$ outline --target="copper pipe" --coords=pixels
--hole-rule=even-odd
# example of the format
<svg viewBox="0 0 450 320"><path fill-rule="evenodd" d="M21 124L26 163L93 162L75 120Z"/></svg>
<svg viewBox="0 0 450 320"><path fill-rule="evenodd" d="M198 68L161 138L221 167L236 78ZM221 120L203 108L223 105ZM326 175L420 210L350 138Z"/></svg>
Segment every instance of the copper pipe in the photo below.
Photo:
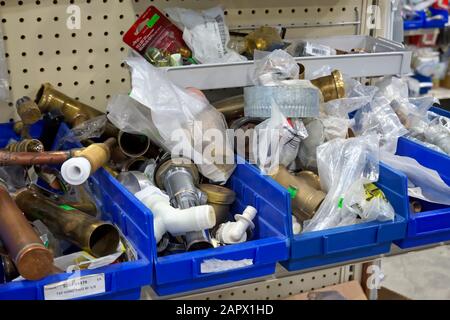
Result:
<svg viewBox="0 0 450 320"><path fill-rule="evenodd" d="M75 127L89 119L95 117L102 115L103 113L64 94L55 89L50 83L46 83L41 86L36 97L36 102L42 113L44 113L55 110L59 110L64 116L64 121L67 122L70 126Z"/></svg>
<svg viewBox="0 0 450 320"><path fill-rule="evenodd" d="M25 189L16 195L16 202L23 211L29 220L41 220L55 236L66 239L80 248L97 257L105 256L116 252L120 239L119 231L111 224L97 219L69 206L59 205L40 195L29 190Z"/></svg>
<svg viewBox="0 0 450 320"><path fill-rule="evenodd" d="M8 146L4 149L7 151L16 152L43 152L44 150L44 146L41 141L40 141L36 139L26 139L19 142L15 142L7 145Z"/></svg>
<svg viewBox="0 0 450 320"><path fill-rule="evenodd" d="M0 237L12 260L16 266L20 274L25 278L29 280L37 280L43 278L51 273L53 261L53 257L50 251L45 247L40 239L13 200L9 194L5 186L0 186Z"/></svg>
<svg viewBox="0 0 450 320"><path fill-rule="evenodd" d="M300 221L304 221L313 217L326 195L323 191L320 190L320 185L318 176L311 172L307 172L303 171L295 176L290 174L288 170L283 166L279 166L275 172L270 176L276 181L291 192L292 206L293 213Z"/></svg>
<svg viewBox="0 0 450 320"><path fill-rule="evenodd" d="M71 157L71 151L62 151L42 152L38 153L32 152L18 152L0 151L0 166L19 165L26 166L52 164L60 164L62 163Z"/></svg>
<svg viewBox="0 0 450 320"><path fill-rule="evenodd" d="M150 146L150 139L144 135L128 133L121 130L117 139L119 147L124 154L130 157L138 157L142 156L149 150Z"/></svg>

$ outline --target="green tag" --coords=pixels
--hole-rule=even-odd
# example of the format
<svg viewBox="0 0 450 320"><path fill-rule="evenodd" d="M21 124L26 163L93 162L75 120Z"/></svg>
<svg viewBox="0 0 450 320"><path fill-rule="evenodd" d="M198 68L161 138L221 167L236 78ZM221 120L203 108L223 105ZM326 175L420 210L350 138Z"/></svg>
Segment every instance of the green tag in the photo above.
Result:
<svg viewBox="0 0 450 320"><path fill-rule="evenodd" d="M160 18L161 17L157 14L154 14L147 22L147 26L148 28L152 28L155 24Z"/></svg>
<svg viewBox="0 0 450 320"><path fill-rule="evenodd" d="M60 205L59 207L65 210L65 211L69 211L76 210L76 209L68 205Z"/></svg>
<svg viewBox="0 0 450 320"><path fill-rule="evenodd" d="M338 202L338 208L341 209L342 209L343 205L343 200L345 200L341 197Z"/></svg>
<svg viewBox="0 0 450 320"><path fill-rule="evenodd" d="M290 186L287 190L289 192L291 199L294 199L295 198L298 191L298 189L294 187Z"/></svg>

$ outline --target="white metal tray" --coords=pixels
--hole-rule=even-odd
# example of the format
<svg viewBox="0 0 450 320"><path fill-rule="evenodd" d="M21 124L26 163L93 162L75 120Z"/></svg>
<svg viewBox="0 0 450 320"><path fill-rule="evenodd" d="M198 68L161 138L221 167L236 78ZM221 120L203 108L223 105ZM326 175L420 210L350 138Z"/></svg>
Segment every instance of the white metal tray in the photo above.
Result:
<svg viewBox="0 0 450 320"><path fill-rule="evenodd" d="M306 67L306 79L314 71L326 65L339 70L352 77L368 77L390 75L398 75L410 73L411 52L406 50L402 44L382 38L375 38L368 36L349 35L351 36L338 36L326 38L314 39L313 41L339 50L348 51L355 48L364 48L368 53L362 53L331 56L309 57L299 57L295 59ZM187 87L195 87L204 90L247 86L252 85L251 78L253 71L253 61L219 64L208 64L176 67L166 68L170 79L180 86Z"/></svg>

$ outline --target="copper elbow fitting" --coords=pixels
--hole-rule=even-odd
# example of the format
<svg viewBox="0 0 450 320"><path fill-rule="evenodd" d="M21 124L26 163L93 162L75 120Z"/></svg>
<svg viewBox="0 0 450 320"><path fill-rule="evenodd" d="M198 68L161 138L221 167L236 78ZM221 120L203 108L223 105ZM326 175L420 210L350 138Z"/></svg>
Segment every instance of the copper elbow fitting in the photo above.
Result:
<svg viewBox="0 0 450 320"><path fill-rule="evenodd" d="M337 70L333 70L330 76L326 76L311 80L311 83L319 89L322 93L325 102L336 99L345 98L345 85L342 73Z"/></svg>
<svg viewBox="0 0 450 320"><path fill-rule="evenodd" d="M291 194L292 203L292 209L295 216L301 221L307 220L312 218L320 206L326 195L323 191L320 190L320 184L319 177L312 172L308 171L303 171L295 175L290 174L288 170L283 166L279 166L275 173L270 176L281 185L289 190Z"/></svg>

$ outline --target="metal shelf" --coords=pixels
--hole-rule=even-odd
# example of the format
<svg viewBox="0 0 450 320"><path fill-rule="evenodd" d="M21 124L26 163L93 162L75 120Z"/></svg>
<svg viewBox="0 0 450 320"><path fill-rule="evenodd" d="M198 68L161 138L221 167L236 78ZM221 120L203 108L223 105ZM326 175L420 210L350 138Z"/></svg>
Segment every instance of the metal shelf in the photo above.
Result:
<svg viewBox="0 0 450 320"><path fill-rule="evenodd" d="M306 78L310 77L311 73L327 65L334 69L338 69L348 76L355 77L369 77L410 73L411 52L406 50L403 45L383 38L373 38L369 36L337 36L328 38L314 39L315 42L348 52L355 48L362 48L371 53L348 54L342 55L314 57L300 57L295 59L306 67ZM222 64L209 64L186 66L167 68L167 73L171 80L182 87L196 87L203 90L238 87L242 87L252 85L251 76L254 70L254 65L253 61Z"/></svg>

